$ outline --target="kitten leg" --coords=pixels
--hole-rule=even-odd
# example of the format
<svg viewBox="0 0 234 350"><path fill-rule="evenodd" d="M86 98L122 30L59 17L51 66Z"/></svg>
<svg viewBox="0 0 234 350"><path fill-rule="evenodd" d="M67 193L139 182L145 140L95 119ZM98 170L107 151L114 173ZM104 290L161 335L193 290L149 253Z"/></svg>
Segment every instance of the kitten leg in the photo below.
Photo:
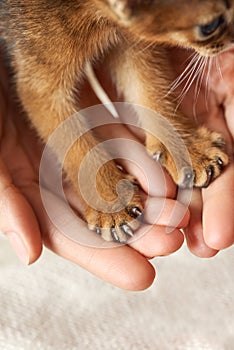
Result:
<svg viewBox="0 0 234 350"><path fill-rule="evenodd" d="M118 53L113 53L109 59L119 92L123 94L126 101L147 107L157 112L169 122L172 127L176 130L184 143L189 153L191 159L192 169L190 163L185 159L178 144L166 134L162 134L160 139L169 139L172 154L161 141L149 132L154 129L153 125L156 121L152 117L150 122L142 115L139 116L141 120L142 127L150 131L146 132L146 148L153 157L161 162L171 175L174 181L182 187L186 187L191 186L191 182L195 187L206 187L215 178L220 175L223 169L228 163L228 157L224 149L224 142L221 135L208 129L204 126L198 127L181 112L177 108L173 96L168 96L168 92L172 81L172 73L170 70L170 64L166 50L159 46L148 48L139 44L138 46L129 44L123 52L122 46ZM179 173L175 160L179 160Z"/></svg>
<svg viewBox="0 0 234 350"><path fill-rule="evenodd" d="M19 96L26 111L33 125L42 139L47 142L50 136L63 122L77 111L77 102L75 98L74 90L76 74L72 75L73 70L58 66L53 75L48 67L37 65L28 56L21 60L17 62L16 83ZM89 179L93 173L95 168L94 166L97 159L104 159L103 165L99 170L96 177L96 184L97 192L100 197L101 204L101 208L92 207L93 192L85 195L91 199L87 202L83 198L84 216L90 227L98 232L105 240L113 240L121 242L126 242L128 238L132 236L139 223L136 219L142 212L142 206L139 194L138 187L132 184L132 180L130 176L125 174L116 167L114 161L104 162L108 157L106 150L103 149L101 154L96 152L88 165L87 172L87 179ZM80 184L77 180L78 171L84 158L98 143L92 132L85 133L85 129L79 119L73 127L78 128L80 132L84 131L85 136L81 137L72 145L67 154L63 167L68 178L82 199ZM60 161L61 150L64 144L71 136L72 131L70 129L69 132L61 135L61 137L53 150ZM126 206L124 201L129 197L130 192L132 196ZM117 185L119 182L120 196L117 191ZM107 206L102 207L106 200ZM90 186L88 186L84 189L88 191ZM97 203L98 198L94 198Z"/></svg>

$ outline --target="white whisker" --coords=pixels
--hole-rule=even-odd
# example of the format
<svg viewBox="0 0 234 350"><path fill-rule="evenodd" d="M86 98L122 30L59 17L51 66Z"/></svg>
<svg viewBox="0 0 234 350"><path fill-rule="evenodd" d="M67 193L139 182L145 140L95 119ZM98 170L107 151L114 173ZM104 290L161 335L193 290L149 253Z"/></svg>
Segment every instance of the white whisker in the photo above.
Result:
<svg viewBox="0 0 234 350"><path fill-rule="evenodd" d="M177 110L184 98L187 93L190 89L192 85L197 77L198 73L199 75L199 70L203 62L203 57L201 56L200 55L198 59L195 63L189 78L186 83L182 91L178 97L175 99L178 100L178 104L176 108L176 110Z"/></svg>
<svg viewBox="0 0 234 350"><path fill-rule="evenodd" d="M206 109L208 112L209 108L208 102L210 91L210 74L213 62L213 58L211 57L209 58L208 69L206 78L205 95L205 101ZM216 61L216 58L215 59Z"/></svg>
<svg viewBox="0 0 234 350"><path fill-rule="evenodd" d="M187 62L191 61L192 57L195 56L193 57L198 57L199 55L200 54L195 51L193 51L191 55L189 55L185 61L183 63L184 66Z"/></svg>
<svg viewBox="0 0 234 350"><path fill-rule="evenodd" d="M168 95L179 87L187 77L191 75L192 70L193 72L194 65L194 61L196 65L197 64L196 60L198 61L200 59L200 55L197 53L189 63L185 69L173 83L171 84L170 89L167 95Z"/></svg>
<svg viewBox="0 0 234 350"><path fill-rule="evenodd" d="M193 109L193 111L194 119L197 120L196 108L200 92L201 92L202 83L203 81L206 69L209 58L208 57L204 57L203 62L199 70L199 73L196 84L194 96Z"/></svg>
<svg viewBox="0 0 234 350"><path fill-rule="evenodd" d="M219 73L222 80L224 80L221 68L219 58L217 55L215 62L216 62L216 66L217 70Z"/></svg>

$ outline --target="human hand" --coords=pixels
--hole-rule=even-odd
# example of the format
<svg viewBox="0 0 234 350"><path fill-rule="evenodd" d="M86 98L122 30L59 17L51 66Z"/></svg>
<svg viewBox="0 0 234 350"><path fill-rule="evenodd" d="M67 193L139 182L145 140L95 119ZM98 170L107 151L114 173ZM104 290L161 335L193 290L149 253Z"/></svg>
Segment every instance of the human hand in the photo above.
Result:
<svg viewBox="0 0 234 350"><path fill-rule="evenodd" d="M220 250L230 246L234 243L234 221L233 217L234 207L234 171L233 154L234 132L234 90L233 86L234 70L234 48L224 53L217 58L213 58L211 66L207 64L205 73L203 77L201 85L197 84L195 80L182 102L181 106L184 112L189 117L194 119L194 113L198 124L204 124L212 130L220 132L224 136L230 158L230 163L219 178L210 184L208 188L200 190L198 189L194 190L193 197L190 207L191 218L188 226L185 231L188 246L193 253L201 257L209 257L214 255ZM174 48L170 54L173 59L172 63L177 76L182 73L189 61L185 62L190 53ZM182 83L180 89L184 88Z"/></svg>
<svg viewBox="0 0 234 350"><path fill-rule="evenodd" d="M189 214L186 208L173 200L175 193L175 187L168 177L164 177L167 185L161 190L158 185L161 181L157 165L144 154L146 167L150 163L147 180L151 182L150 191L151 196L148 207L148 212L163 209L158 216L157 225L153 224L155 220L148 214L147 234L128 245L108 249L83 245L70 239L59 230L49 218L41 200L38 177L41 155L43 147L30 126L20 113L20 109L11 99L7 76L3 66L2 59L0 66L1 71L0 78L1 82L0 89L1 147L0 152L0 201L1 205L0 218L0 229L9 239L20 258L26 264L32 263L39 258L43 244L57 254L81 266L101 278L121 288L133 290L141 290L146 288L154 281L155 271L148 259L160 255L167 255L178 249L183 244L183 236L179 229L188 225ZM147 182L142 172L129 162L125 162L125 166L129 172L136 176L143 188L147 191ZM66 184L66 194L70 204L76 212L82 212L80 201L70 187ZM117 134L135 140L134 135L121 124ZM166 234L166 228L169 224L173 227L172 217L176 218L175 227L170 234ZM77 232L83 229L83 222L77 215ZM53 193L49 193L56 203L60 204L60 199ZM154 197L167 198L160 201ZM90 90L88 100L92 100ZM117 129L113 128L113 137ZM157 181L157 172L159 177Z"/></svg>

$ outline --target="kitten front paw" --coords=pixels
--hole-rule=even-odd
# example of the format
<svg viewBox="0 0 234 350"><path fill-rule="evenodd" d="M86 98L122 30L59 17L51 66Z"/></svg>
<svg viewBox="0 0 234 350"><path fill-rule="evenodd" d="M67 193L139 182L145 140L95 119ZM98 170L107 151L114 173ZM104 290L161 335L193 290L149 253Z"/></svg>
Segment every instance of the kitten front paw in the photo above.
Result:
<svg viewBox="0 0 234 350"><path fill-rule="evenodd" d="M195 134L190 137L190 142L188 146L189 151L191 159L193 165L194 179L194 187L200 187L205 188L216 178L220 175L224 168L229 162L228 156L225 152L225 143L222 137L219 133L209 131L209 130L204 127L200 127Z"/></svg>
<svg viewBox="0 0 234 350"><path fill-rule="evenodd" d="M129 206L124 209L118 212L114 213L104 213L96 210L90 207L86 209L86 219L88 223L89 228L99 234L100 234L103 239L107 241L113 241L121 243L127 243L128 240L134 236L134 232L137 230L141 223L136 219L142 215L142 211L139 207L135 206Z"/></svg>
<svg viewBox="0 0 234 350"><path fill-rule="evenodd" d="M100 234L103 239L107 241L113 241L121 243L126 243L133 236L135 231L139 228L140 224L139 218L142 214L143 209L139 193L139 188L132 179L130 181L130 176L121 179L117 178L111 178L110 181L116 185L121 180L123 180L119 188L119 196L116 202L113 199L113 191L109 192L109 199L107 196L107 189L103 192L103 186L99 187L100 194L104 194L105 196L105 200L109 203L108 207L104 205L96 209L90 205L86 205L85 212L85 218L90 229ZM130 194L131 198L126 205L125 200Z"/></svg>
<svg viewBox="0 0 234 350"><path fill-rule="evenodd" d="M183 165L178 172L178 164L176 164L175 157L167 151L164 145L160 144L156 138L153 146L152 142L151 138L150 152L153 158L161 163L167 170L176 184L177 184L182 188L187 188L192 186L200 188L207 188L211 182L220 175L224 168L228 163L228 156L225 152L225 143L222 137L219 133L213 132L204 127L201 127L194 131L192 135L187 136L184 140L191 160L191 164L187 164L185 160ZM176 152L176 159L181 159L181 165L183 162L183 154L180 155L180 150L178 145L178 149Z"/></svg>

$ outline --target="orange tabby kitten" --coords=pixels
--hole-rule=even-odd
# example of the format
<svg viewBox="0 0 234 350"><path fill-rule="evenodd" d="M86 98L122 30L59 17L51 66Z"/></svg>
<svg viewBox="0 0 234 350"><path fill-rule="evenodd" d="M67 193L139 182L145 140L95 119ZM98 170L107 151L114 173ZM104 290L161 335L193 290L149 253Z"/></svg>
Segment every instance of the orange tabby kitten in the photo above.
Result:
<svg viewBox="0 0 234 350"><path fill-rule="evenodd" d="M105 60L118 92L122 94L126 101L148 107L160 113L178 130L189 151L193 167L193 171L178 174L170 154L160 142L148 132L146 136L146 147L154 157L159 159L169 172L176 183L184 187L188 185L194 173L194 186L205 187L217 177L228 162L228 158L224 151L224 143L221 136L202 127L198 128L179 109L175 115L176 105L174 98L167 94L172 78L168 56L165 47L169 45L177 45L187 48L192 48L202 55L209 56L218 54L230 45L234 37L234 0L70 0L0 0L0 29L11 57L12 67L14 68L17 91L23 106L39 135L46 142L53 131L67 118L79 110L79 101L77 92L82 81L86 63L99 59ZM132 199L124 209L115 208L115 212L110 214L96 210L85 203L85 217L88 223L107 240L114 240L124 242L134 233L133 219L141 214L142 206L136 186ZM77 168L86 154L99 142L91 132L73 144L64 163L64 170L77 191L80 192L77 182ZM116 198L116 184L122 179L130 178L117 168L114 162L110 161L103 165L97 176L97 188L103 198L109 202ZM122 188L122 194L128 193L129 184L126 180ZM83 131L84 125L80 122L79 128ZM141 122L144 128L144 118Z"/></svg>

